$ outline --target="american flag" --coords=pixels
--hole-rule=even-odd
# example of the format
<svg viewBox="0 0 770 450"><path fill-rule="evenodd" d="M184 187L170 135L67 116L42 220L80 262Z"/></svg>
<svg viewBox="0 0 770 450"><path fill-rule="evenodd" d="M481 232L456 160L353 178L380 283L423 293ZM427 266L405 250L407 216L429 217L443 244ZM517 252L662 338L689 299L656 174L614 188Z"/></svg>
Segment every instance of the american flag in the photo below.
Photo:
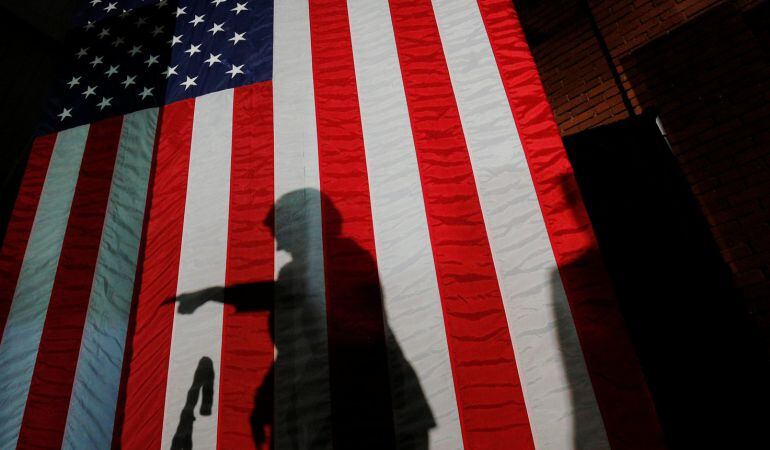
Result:
<svg viewBox="0 0 770 450"><path fill-rule="evenodd" d="M158 1L91 0L76 14L71 63L63 67L30 157L0 258L0 448L443 449L663 448L658 421L597 251L595 238L512 4L507 0L201 0Z"/></svg>

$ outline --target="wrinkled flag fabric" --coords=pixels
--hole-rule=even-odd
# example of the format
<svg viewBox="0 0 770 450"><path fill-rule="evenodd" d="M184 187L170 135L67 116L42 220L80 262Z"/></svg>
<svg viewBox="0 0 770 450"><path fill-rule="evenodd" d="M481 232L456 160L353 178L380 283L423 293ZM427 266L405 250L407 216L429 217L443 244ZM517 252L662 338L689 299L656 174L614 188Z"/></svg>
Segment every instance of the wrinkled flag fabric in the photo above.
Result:
<svg viewBox="0 0 770 450"><path fill-rule="evenodd" d="M0 258L0 448L315 448L466 448L471 449L662 448L660 427L598 253L595 238L513 6L508 0L234 0L126 1L92 0L77 13L72 38L72 61L64 67L32 149ZM195 292L212 294L193 306L181 300ZM244 293L251 306L233 296Z"/></svg>

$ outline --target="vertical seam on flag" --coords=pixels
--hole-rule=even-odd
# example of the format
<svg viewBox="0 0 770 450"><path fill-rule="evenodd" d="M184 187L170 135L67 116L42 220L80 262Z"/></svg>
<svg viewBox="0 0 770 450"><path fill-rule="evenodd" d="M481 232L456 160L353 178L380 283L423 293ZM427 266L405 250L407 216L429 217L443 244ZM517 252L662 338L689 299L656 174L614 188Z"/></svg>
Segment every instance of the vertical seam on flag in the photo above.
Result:
<svg viewBox="0 0 770 450"><path fill-rule="evenodd" d="M130 363L133 348L130 344L130 340L136 330L136 315L138 300L144 272L144 263L146 254L147 232L153 203L154 191L153 187L155 182L157 167L157 159L159 140L161 132L161 124L163 123L164 107L159 107L153 144L151 164L146 196L139 252L137 258L137 264L128 323L125 338L123 361L114 421L111 446L113 450L120 449L120 437L123 430L126 396L126 380L129 374Z"/></svg>
<svg viewBox="0 0 770 450"><path fill-rule="evenodd" d="M342 0L318 0L310 2L310 25L320 174L324 272L326 279L327 325L332 406L332 434L335 447L352 448L365 442L372 448L389 448L393 446L394 436L382 302L378 276L365 155L346 2ZM369 378L358 386L363 392L347 392L352 388L347 383L360 379L349 374L355 354L360 378ZM370 402L368 414L352 412L363 396ZM361 326L360 332L371 334L362 339L350 327L354 322ZM377 342L368 342L368 351L363 352L357 347L364 339L373 339ZM367 301L377 301L377 305L366 305ZM343 423L358 419L358 424ZM334 70L328 65L334 61ZM368 361L359 360L367 355Z"/></svg>
<svg viewBox="0 0 770 450"><path fill-rule="evenodd" d="M298 284L311 293L306 299L309 312L318 325L309 331L308 345L316 350L317 356L298 355L291 348L301 323L297 323L297 307L280 300L286 297L277 288L274 294L275 304L274 329L277 349L274 398L275 434L275 448L290 448L299 436L295 423L299 422L317 431L314 444L323 449L331 445L331 411L325 294L325 274L323 262L322 223L320 205L320 185L317 134L309 17L309 1L284 1L275 3L274 76L275 202L288 201L288 213L301 207L298 226L306 233L308 255L296 270L292 269L293 258L286 251L278 250L278 241L285 237L290 239L295 230L285 224L295 221L280 209L276 209L276 245L275 249L276 281L278 288L285 281L292 284ZM295 368L301 364L311 364L313 377L305 377L304 383L293 393ZM288 360L280 355L280 350L286 344L295 355ZM296 420L286 420L292 411Z"/></svg>

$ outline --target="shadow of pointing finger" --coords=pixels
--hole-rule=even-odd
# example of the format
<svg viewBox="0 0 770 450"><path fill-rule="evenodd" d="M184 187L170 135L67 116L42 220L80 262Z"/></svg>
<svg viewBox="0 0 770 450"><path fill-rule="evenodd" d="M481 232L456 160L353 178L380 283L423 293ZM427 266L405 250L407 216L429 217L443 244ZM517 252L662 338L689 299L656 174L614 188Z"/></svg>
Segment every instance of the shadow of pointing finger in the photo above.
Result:
<svg viewBox="0 0 770 450"><path fill-rule="evenodd" d="M213 361L207 357L202 357L199 362L193 377L193 382L188 392L186 402L182 410L178 427L172 441L171 450L192 450L192 441L193 423L195 420L194 410L198 402L199 395L202 395L200 410L199 412L201 416L210 416L212 411L214 372Z"/></svg>

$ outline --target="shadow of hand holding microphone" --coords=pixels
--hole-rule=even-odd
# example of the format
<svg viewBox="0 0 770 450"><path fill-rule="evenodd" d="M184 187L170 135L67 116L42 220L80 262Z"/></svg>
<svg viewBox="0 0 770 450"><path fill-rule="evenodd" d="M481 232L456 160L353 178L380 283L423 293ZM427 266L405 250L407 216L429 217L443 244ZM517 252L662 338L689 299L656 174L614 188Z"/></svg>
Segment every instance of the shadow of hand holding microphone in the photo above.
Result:
<svg viewBox="0 0 770 450"><path fill-rule="evenodd" d="M213 361L208 357L202 357L199 362L193 377L193 382L187 394L186 402L181 413L178 427L172 440L171 450L192 450L192 437L193 423L195 420L194 410L198 403L199 397L202 397L201 404L199 412L201 416L211 416L214 390L213 388L214 376Z"/></svg>

